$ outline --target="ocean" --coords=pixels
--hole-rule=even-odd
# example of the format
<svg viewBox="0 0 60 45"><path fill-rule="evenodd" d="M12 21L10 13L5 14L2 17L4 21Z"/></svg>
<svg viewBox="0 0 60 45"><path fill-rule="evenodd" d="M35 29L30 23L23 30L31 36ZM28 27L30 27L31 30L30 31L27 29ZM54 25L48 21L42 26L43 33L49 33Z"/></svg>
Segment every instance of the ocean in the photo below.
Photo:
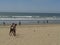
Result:
<svg viewBox="0 0 60 45"><path fill-rule="evenodd" d="M12 12L0 12L0 16L35 16L46 17L54 17L52 16L60 17L60 13L24 13Z"/></svg>
<svg viewBox="0 0 60 45"><path fill-rule="evenodd" d="M56 23L54 24L60 24L60 13L25 13L13 12L0 12L0 24L3 24L4 21L6 24L17 23L18 25L20 21L22 25L23 24L48 24L46 23L50 24L48 23L52 24Z"/></svg>

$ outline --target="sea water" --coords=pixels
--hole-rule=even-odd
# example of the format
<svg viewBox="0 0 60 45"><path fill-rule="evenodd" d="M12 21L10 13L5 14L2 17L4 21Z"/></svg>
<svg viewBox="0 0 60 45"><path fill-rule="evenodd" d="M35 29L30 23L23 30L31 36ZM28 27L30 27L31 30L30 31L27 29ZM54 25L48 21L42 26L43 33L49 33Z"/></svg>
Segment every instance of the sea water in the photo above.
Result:
<svg viewBox="0 0 60 45"><path fill-rule="evenodd" d="M56 23L56 24L60 23L60 13L25 13L13 12L0 12L0 24L3 24L4 21L6 24L17 23L17 25L20 21L21 23L22 24L43 24L52 23ZM47 21L48 21L48 22L47 23Z"/></svg>

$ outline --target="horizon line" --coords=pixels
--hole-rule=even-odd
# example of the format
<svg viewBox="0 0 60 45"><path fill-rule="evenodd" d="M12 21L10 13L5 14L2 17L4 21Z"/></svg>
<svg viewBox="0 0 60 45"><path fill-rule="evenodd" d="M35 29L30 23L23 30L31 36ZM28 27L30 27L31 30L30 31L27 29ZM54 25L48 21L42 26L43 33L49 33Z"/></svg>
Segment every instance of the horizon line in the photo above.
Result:
<svg viewBox="0 0 60 45"><path fill-rule="evenodd" d="M60 13L58 12L0 12L1 13Z"/></svg>

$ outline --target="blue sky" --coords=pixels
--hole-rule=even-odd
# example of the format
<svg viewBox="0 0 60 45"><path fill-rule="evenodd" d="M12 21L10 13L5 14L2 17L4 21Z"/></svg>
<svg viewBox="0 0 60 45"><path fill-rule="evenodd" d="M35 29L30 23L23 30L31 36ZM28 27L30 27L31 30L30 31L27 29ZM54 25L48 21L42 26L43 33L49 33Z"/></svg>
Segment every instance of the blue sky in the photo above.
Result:
<svg viewBox="0 0 60 45"><path fill-rule="evenodd" d="M45 13L52 13L50 12L55 13L60 13L60 0L0 0L0 12L32 12Z"/></svg>

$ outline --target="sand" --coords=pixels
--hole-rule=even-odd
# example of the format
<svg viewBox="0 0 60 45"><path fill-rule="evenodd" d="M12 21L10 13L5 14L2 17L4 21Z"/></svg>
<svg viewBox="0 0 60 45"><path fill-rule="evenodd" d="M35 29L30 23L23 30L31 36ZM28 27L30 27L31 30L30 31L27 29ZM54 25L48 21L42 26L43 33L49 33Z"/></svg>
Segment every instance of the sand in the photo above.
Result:
<svg viewBox="0 0 60 45"><path fill-rule="evenodd" d="M40 25L25 25L17 26L17 33L16 37L13 36L9 36L9 27L11 26L0 26L0 45L60 45L60 24L42 24Z"/></svg>

